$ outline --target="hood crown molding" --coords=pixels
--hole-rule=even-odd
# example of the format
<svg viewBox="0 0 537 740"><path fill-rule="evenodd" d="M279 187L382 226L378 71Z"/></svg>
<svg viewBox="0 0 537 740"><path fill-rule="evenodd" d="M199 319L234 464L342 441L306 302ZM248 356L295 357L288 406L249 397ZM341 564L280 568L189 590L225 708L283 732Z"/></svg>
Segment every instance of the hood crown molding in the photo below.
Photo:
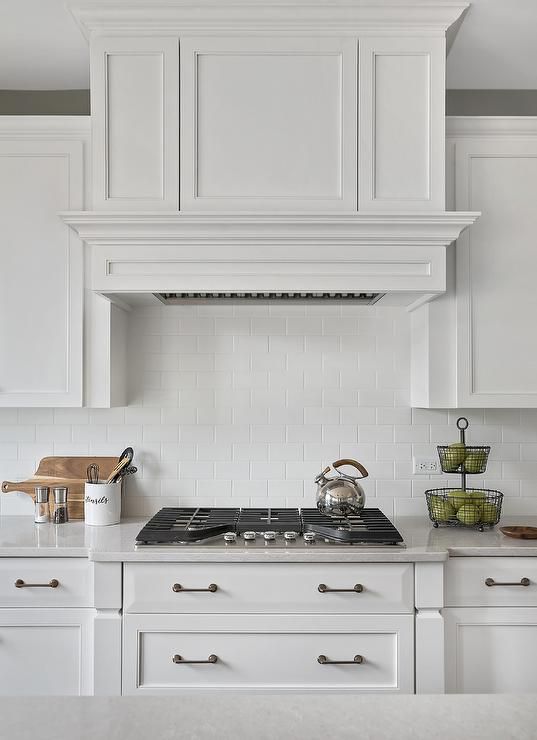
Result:
<svg viewBox="0 0 537 740"><path fill-rule="evenodd" d="M148 212L112 212L70 211L59 215L88 244L110 244L131 241L147 244L176 243L209 243L213 245L246 242L252 245L266 245L275 239L289 243L312 243L329 248L333 244L345 243L370 246L381 245L397 246L420 245L448 246L480 216L479 212L402 213L394 214L261 214L195 214Z"/></svg>
<svg viewBox="0 0 537 740"><path fill-rule="evenodd" d="M218 31L249 32L285 31L300 35L313 32L347 34L387 34L410 35L417 32L428 35L443 35L470 5L462 2L434 2L418 0L411 2L392 0L355 0L351 2L340 0L316 2L312 0L283 3L279 0L218 2L203 0L196 2L175 1L171 4L164 3L131 2L70 3L69 8L85 37L109 33L135 33L139 35L201 33L205 34Z"/></svg>

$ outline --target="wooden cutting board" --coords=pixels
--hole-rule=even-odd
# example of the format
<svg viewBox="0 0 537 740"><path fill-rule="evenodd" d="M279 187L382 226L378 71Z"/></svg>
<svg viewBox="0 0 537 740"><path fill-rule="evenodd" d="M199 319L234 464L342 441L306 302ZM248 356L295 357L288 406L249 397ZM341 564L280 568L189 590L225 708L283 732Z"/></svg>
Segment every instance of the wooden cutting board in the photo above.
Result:
<svg viewBox="0 0 537 740"><path fill-rule="evenodd" d="M106 479L119 461L117 457L70 457L50 456L42 459L34 476L25 481L19 482L3 481L1 489L3 493L20 492L27 494L35 501L35 487L41 485L50 487L57 486L64 486L68 488L68 508L70 520L84 520L84 488L87 477L87 468L89 464L96 463L100 470L100 479ZM55 507L51 492L49 500L49 507L51 516Z"/></svg>

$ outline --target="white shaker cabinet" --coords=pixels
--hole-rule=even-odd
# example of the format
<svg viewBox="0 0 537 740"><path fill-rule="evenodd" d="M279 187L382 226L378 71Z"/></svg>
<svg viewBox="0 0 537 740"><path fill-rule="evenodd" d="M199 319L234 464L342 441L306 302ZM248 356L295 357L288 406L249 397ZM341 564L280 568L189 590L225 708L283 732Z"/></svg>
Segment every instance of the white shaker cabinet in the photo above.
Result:
<svg viewBox="0 0 537 740"><path fill-rule="evenodd" d="M300 692L308 691L406 693L414 692L414 641L413 568L411 564L352 563L226 563L124 563L123 694L160 695L209 690ZM325 592L318 589L323 583L330 587ZM357 582L361 584L361 590L354 590Z"/></svg>
<svg viewBox="0 0 537 740"><path fill-rule="evenodd" d="M84 152L88 131L88 119L67 117L1 117L0 125L0 406L81 406L83 389L83 246L77 236L58 216L59 211L82 208L84 191Z"/></svg>
<svg viewBox="0 0 537 740"><path fill-rule="evenodd" d="M537 691L537 583L535 558L509 557L493 557L481 558L462 557L450 559L446 565L445 588L446 607L443 611L445 631L446 692L451 693L528 693Z"/></svg>
<svg viewBox="0 0 537 740"><path fill-rule="evenodd" d="M119 695L121 691L121 565L117 563L91 563L85 558L55 557L0 558L0 696L63 695Z"/></svg>
<svg viewBox="0 0 537 740"><path fill-rule="evenodd" d="M457 210L471 209L482 212L481 218L458 239L452 259L451 284L446 294L412 313L412 406L480 408L501 407L523 408L537 407L537 335L534 330L537 311L535 235L537 231L537 118L455 118L448 120L448 205Z"/></svg>

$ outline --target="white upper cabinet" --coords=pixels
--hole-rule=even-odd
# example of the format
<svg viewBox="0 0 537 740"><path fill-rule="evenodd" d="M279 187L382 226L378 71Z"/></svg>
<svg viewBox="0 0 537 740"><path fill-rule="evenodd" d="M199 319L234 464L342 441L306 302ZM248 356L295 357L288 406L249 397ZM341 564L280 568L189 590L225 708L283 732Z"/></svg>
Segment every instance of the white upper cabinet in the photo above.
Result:
<svg viewBox="0 0 537 740"><path fill-rule="evenodd" d="M101 6L77 8L73 11L90 39L93 134L94 206L97 210L210 212L427 212L444 210L444 141L445 33L467 6L463 4L349 3L338 0L326 5L305 1L287 5L273 0L250 0L236 4L168 4L153 8L127 2L108 11Z"/></svg>
<svg viewBox="0 0 537 740"><path fill-rule="evenodd" d="M482 215L471 228L461 235L456 244L456 266L452 275L453 284L447 294L413 313L413 405L433 407L537 407L537 336L535 332L537 309L535 235L537 231L537 119L460 118L448 120L448 165L455 208L481 211Z"/></svg>
<svg viewBox="0 0 537 740"><path fill-rule="evenodd" d="M3 117L0 121L0 221L2 225L2 238L0 242L0 406L82 406L83 308L84 293L82 244L77 236L58 216L58 211L83 208L83 159L88 127L88 119L23 117Z"/></svg>

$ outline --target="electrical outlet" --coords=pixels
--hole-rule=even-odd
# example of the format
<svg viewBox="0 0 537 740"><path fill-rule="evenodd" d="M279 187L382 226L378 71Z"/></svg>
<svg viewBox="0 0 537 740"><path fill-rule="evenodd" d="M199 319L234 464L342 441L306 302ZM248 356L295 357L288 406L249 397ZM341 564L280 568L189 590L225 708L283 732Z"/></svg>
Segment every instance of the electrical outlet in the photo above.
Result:
<svg viewBox="0 0 537 740"><path fill-rule="evenodd" d="M413 475L437 475L441 474L441 469L439 460L433 458L413 457Z"/></svg>

